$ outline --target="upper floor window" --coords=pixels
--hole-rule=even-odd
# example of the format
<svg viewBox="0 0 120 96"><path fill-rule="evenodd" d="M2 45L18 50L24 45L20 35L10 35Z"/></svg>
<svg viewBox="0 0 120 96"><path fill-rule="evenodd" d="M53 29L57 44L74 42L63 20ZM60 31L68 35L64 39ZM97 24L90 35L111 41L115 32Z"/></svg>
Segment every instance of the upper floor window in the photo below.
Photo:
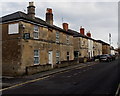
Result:
<svg viewBox="0 0 120 96"><path fill-rule="evenodd" d="M9 34L18 34L19 32L19 24L17 23L15 24L9 24L8 33Z"/></svg>
<svg viewBox="0 0 120 96"><path fill-rule="evenodd" d="M67 44L69 44L69 35L67 35L66 40L67 40Z"/></svg>
<svg viewBox="0 0 120 96"><path fill-rule="evenodd" d="M59 43L59 32L56 32L56 42Z"/></svg>
<svg viewBox="0 0 120 96"><path fill-rule="evenodd" d="M33 35L34 39L39 39L39 27L38 26L34 26L34 30Z"/></svg>

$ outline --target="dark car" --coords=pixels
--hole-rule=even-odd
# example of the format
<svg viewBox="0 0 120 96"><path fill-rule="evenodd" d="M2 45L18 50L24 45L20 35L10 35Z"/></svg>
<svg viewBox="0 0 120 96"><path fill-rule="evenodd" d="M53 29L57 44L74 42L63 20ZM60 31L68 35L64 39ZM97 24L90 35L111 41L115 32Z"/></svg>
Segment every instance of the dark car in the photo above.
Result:
<svg viewBox="0 0 120 96"><path fill-rule="evenodd" d="M95 61L97 58L99 60L101 55L97 55L93 57L93 61Z"/></svg>
<svg viewBox="0 0 120 96"><path fill-rule="evenodd" d="M116 56L112 54L108 54L111 56L111 60L115 60L116 58Z"/></svg>
<svg viewBox="0 0 120 96"><path fill-rule="evenodd" d="M112 58L109 54L104 54L100 56L99 61L105 61L109 62L113 59Z"/></svg>

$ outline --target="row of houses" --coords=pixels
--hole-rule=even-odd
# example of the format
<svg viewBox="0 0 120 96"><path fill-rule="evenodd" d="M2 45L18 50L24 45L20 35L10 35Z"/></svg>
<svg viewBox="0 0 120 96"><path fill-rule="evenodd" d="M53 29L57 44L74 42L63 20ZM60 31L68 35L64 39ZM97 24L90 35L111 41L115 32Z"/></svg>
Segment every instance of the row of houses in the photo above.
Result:
<svg viewBox="0 0 120 96"><path fill-rule="evenodd" d="M45 21L35 16L35 7L33 2L29 2L29 6L27 8L27 14L23 12L19 11L12 14L7 15L1 18L1 22L0 24L2 27L2 67L3 75L9 75L14 76L26 74L31 74L36 73L42 71L49 70L57 67L61 67L82 62L84 59L84 62L93 57L98 55L105 54L110 54L110 45L100 40L96 40L92 38L91 37L91 33L89 32L88 31L85 35L85 29L82 27L80 27L80 32L78 32L69 28L69 24L67 23L63 23L63 28L58 27L53 24L53 13L51 8L47 8L46 13L46 19Z"/></svg>

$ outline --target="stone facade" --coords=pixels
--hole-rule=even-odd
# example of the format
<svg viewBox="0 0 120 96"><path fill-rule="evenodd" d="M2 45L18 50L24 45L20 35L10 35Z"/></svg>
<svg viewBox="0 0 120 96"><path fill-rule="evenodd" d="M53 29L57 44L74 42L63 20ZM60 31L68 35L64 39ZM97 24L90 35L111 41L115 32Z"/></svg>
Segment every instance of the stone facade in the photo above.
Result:
<svg viewBox="0 0 120 96"><path fill-rule="evenodd" d="M98 42L95 40L94 39L93 46L93 55L95 55L93 56L102 55L102 43Z"/></svg>
<svg viewBox="0 0 120 96"><path fill-rule="evenodd" d="M103 44L102 47L102 51L103 49L102 54L110 54L111 53L110 50L110 46L106 44Z"/></svg>
<svg viewBox="0 0 120 96"><path fill-rule="evenodd" d="M72 65L78 63L78 61L82 62L86 62L88 57L89 58L90 58L97 55L106 54L110 53L110 47L108 44L99 42L91 38L91 33L84 35L84 28L80 27L80 33L77 32L72 30L68 29L68 25L67 23L63 23L63 29L54 25L53 24L53 16L52 9L48 8L47 7L46 17L46 21L40 19L35 17L35 7L33 2L30 2L28 7L28 13L26 14L20 11L6 16L2 18L2 22L0 26L2 26L2 31L0 34L2 34L2 74L5 75L18 76L16 75L32 74L43 71L48 70L50 70L57 67L63 67Z"/></svg>
<svg viewBox="0 0 120 96"><path fill-rule="evenodd" d="M84 58L82 57L88 57L88 39L80 37L74 37L74 51L78 52L79 54L79 56L77 57L82 58L80 57Z"/></svg>
<svg viewBox="0 0 120 96"><path fill-rule="evenodd" d="M16 22L10 23L2 24L2 28L5 29L2 31L3 39L2 47L3 55L2 53L3 61L3 74L8 75L12 74L17 75L25 74L26 72L26 68L32 66L37 66L35 65L34 64L34 50L39 50L39 64L36 65L44 65L49 64L48 59L48 52L51 51L52 51L52 60L53 64L52 65L53 67L57 65L56 62L56 52L59 52L59 63L62 61L67 61L68 59L68 54L69 56L69 60L73 60L74 58L73 51L74 53L73 42L73 36L71 35L69 35L59 31L60 30L53 29L51 30L46 27L40 26L38 26L39 30L39 34L38 39L34 39L33 34L35 24L27 23L22 21L18 21L20 22ZM17 34L8 34L8 28L9 24L15 24L18 23L19 27L19 33ZM29 33L30 35L30 39L25 39L23 38L25 33ZM59 32L59 42L56 42L56 32ZM24 25L25 27L24 29L20 27L22 26L20 25ZM66 39L68 36L69 40L67 41Z"/></svg>

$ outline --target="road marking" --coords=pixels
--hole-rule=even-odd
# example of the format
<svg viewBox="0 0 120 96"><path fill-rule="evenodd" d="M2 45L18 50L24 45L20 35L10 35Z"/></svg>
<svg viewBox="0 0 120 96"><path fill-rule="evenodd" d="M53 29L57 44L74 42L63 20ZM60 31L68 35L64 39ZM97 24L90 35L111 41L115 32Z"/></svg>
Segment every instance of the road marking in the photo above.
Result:
<svg viewBox="0 0 120 96"><path fill-rule="evenodd" d="M13 88L24 85L26 84L35 82L41 80L45 79L51 76L47 76L45 77L39 78L32 80L28 81L18 84L5 88L4 89L0 89L0 91L3 91Z"/></svg>
<svg viewBox="0 0 120 96"><path fill-rule="evenodd" d="M26 84L35 82L41 80L45 79L51 76L50 74L49 76L47 76L39 78L32 80L21 83L17 84L14 85L6 88L0 89L0 91L3 91L13 88L24 85ZM79 66L81 67L74 68L72 69L78 69L79 68L79 69L89 66L96 65L94 64L88 64L90 65ZM67 71L59 72L60 73L70 72L69 71L68 69ZM79 73L81 73L80 71ZM69 77L71 77L70 75Z"/></svg>
<svg viewBox="0 0 120 96"><path fill-rule="evenodd" d="M72 77L70 76L72 75L68 76L66 77Z"/></svg>
<svg viewBox="0 0 120 96"><path fill-rule="evenodd" d="M90 69L93 69L91 66Z"/></svg>
<svg viewBox="0 0 120 96"><path fill-rule="evenodd" d="M76 73L72 75L77 75L77 73Z"/></svg>
<svg viewBox="0 0 120 96"><path fill-rule="evenodd" d="M115 96L116 96L120 95L118 94L120 90L120 82L117 89L117 90L115 94Z"/></svg>
<svg viewBox="0 0 120 96"><path fill-rule="evenodd" d="M80 73L82 72L77 72Z"/></svg>

